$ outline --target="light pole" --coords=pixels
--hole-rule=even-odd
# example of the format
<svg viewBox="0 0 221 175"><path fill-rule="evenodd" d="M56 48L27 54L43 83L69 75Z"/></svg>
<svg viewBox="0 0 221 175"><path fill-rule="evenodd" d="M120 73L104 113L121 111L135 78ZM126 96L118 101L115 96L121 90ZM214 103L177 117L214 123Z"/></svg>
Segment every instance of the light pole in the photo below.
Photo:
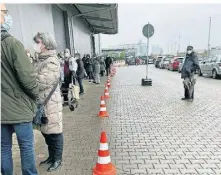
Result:
<svg viewBox="0 0 221 175"><path fill-rule="evenodd" d="M207 60L209 58L210 54L210 38L211 24L211 17L209 17L209 28L208 41L207 55Z"/></svg>
<svg viewBox="0 0 221 175"><path fill-rule="evenodd" d="M179 35L178 42L177 55L179 54L180 50L180 37Z"/></svg>

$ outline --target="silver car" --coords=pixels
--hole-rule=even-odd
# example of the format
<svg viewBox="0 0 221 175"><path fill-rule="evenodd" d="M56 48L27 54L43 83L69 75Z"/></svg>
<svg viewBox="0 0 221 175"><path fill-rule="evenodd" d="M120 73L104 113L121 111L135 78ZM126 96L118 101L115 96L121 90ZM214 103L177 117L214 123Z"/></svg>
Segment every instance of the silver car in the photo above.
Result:
<svg viewBox="0 0 221 175"><path fill-rule="evenodd" d="M200 77L201 76L205 74L209 76L210 76L215 79L221 76L221 55L217 56L215 56L207 59L200 63L200 69L198 73Z"/></svg>

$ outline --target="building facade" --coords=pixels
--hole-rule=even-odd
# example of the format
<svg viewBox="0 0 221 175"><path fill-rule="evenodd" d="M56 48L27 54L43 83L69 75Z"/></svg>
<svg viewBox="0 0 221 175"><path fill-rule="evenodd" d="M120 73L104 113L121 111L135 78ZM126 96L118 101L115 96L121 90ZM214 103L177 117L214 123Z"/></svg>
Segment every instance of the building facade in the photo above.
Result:
<svg viewBox="0 0 221 175"><path fill-rule="evenodd" d="M55 36L57 44L57 52L64 51L65 48L69 48L72 53L77 52L81 54L89 54L91 55L97 52L99 48L95 48L98 42L97 34L106 32L108 34L113 34L117 33L117 8L111 8L115 5L110 4L109 6L105 5L103 6L107 6L107 11L111 14L115 14L114 18L107 18L107 20L115 20L112 31L102 30L102 27L98 30L100 26L95 26L98 28L95 28L93 23L99 22L100 18L93 18L93 15L97 16L98 15L102 16L104 14L104 10L99 10L99 8L104 8L101 3L101 7L97 6L80 4L6 4L6 6L13 19L13 25L9 32L19 40L21 41L26 49L32 50L33 46L33 36L38 32L47 32ZM106 19L102 19L104 24L106 21ZM90 17L92 19L91 21L88 19L86 19ZM90 11L94 11L94 13L90 13Z"/></svg>

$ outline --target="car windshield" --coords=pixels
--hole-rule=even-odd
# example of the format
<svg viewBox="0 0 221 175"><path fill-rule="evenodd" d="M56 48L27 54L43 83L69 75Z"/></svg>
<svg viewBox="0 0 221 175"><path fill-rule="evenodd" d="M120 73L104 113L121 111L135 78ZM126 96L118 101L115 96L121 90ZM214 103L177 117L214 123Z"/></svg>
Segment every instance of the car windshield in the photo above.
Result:
<svg viewBox="0 0 221 175"><path fill-rule="evenodd" d="M183 59L182 57L182 59L178 58L177 61L181 63Z"/></svg>

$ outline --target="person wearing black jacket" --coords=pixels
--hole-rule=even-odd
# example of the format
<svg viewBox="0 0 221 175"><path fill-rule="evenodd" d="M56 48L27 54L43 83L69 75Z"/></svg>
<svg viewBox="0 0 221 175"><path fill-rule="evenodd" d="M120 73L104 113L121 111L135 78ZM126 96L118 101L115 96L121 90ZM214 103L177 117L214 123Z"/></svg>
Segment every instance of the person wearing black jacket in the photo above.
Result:
<svg viewBox="0 0 221 175"><path fill-rule="evenodd" d="M84 77L85 73L84 64L81 58L80 59L80 54L78 53L74 56L76 56L76 61L78 65L77 71L76 72L77 76L77 80L80 88L80 93L78 94L82 95L84 94L84 90L82 81Z"/></svg>
<svg viewBox="0 0 221 175"><path fill-rule="evenodd" d="M107 57L105 60L106 68L106 75L107 77L110 73L110 67L112 63L112 58L108 56Z"/></svg>
<svg viewBox="0 0 221 175"><path fill-rule="evenodd" d="M194 86L196 82L196 78L195 80L194 75L197 69L199 69L199 63L198 58L196 54L193 50L193 46L188 46L187 48L187 52L185 60L183 66L181 70L181 78L185 80L183 81L184 87L184 98L181 99L184 100L191 100L191 102L194 98Z"/></svg>

